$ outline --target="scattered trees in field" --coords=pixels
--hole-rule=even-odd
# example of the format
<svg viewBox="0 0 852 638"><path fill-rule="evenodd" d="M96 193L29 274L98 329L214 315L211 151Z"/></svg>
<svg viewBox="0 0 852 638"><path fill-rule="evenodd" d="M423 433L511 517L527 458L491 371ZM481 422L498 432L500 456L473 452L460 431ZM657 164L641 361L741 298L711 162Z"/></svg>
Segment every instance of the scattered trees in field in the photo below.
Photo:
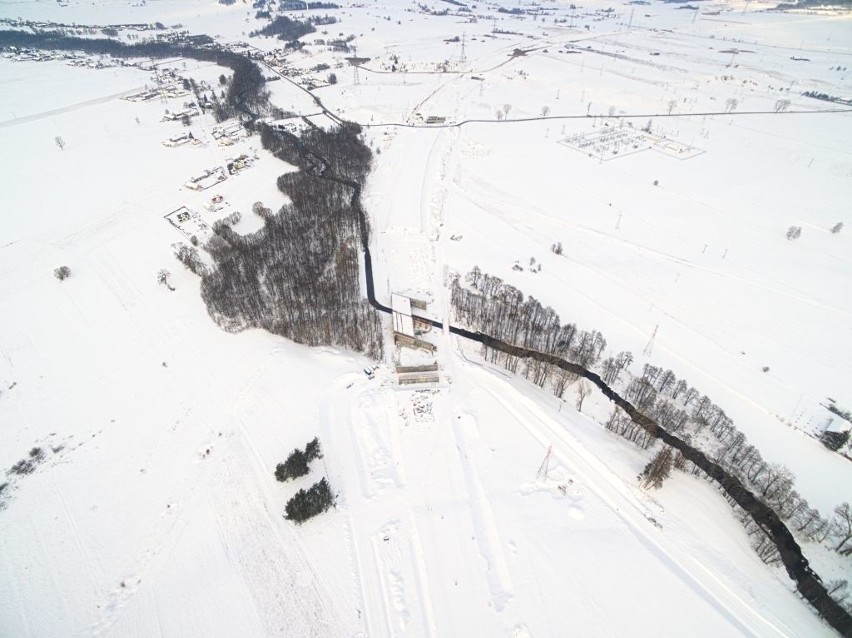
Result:
<svg viewBox="0 0 852 638"><path fill-rule="evenodd" d="M290 454L285 462L277 465L275 472L275 477L278 481L282 482L300 477L308 474L310 462L323 456L318 438L315 437L312 441L308 442L304 450L296 448Z"/></svg>
<svg viewBox="0 0 852 638"><path fill-rule="evenodd" d="M45 460L46 456L43 448L39 447L33 447L29 452L28 456L15 463L7 472L7 474L22 475L27 475L33 473L38 465Z"/></svg>
<svg viewBox="0 0 852 638"><path fill-rule="evenodd" d="M57 279L61 281L71 276L71 269L67 266L62 266L54 269L54 275Z"/></svg>
<svg viewBox="0 0 852 638"><path fill-rule="evenodd" d="M285 462L277 465L275 472L275 479L282 482L300 477L306 475L309 471L308 461L304 452L296 447L291 453Z"/></svg>
<svg viewBox="0 0 852 638"><path fill-rule="evenodd" d="M305 451L305 455L309 463L313 460L323 458L321 447L319 441L317 437L306 444Z"/></svg>
<svg viewBox="0 0 852 638"><path fill-rule="evenodd" d="M299 524L313 517L326 511L335 505L336 499L326 478L323 478L307 490L301 489L287 502L285 509L285 518Z"/></svg>
<svg viewBox="0 0 852 638"><path fill-rule="evenodd" d="M285 507L285 518L300 524L306 520L327 510L335 504L335 498L325 477L318 482L313 484L308 490L300 489L293 497L289 499ZM323 456L318 438L315 438L307 443L304 450L295 448L284 463L276 465L275 478L281 482L308 475L310 462Z"/></svg>

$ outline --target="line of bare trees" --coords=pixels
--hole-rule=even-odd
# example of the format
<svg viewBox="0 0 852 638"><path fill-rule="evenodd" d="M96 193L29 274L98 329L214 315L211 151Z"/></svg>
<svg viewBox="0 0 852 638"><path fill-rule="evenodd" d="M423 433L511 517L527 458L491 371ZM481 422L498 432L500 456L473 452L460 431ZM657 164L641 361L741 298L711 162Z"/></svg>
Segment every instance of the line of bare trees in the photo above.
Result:
<svg viewBox="0 0 852 638"><path fill-rule="evenodd" d="M852 509L848 503L838 504L830 518L823 515L795 490L793 474L787 467L765 461L759 451L735 426L732 419L708 397L670 371L645 363L641 374L635 376L630 369L634 356L628 351L605 357L606 339L596 330L580 330L572 323L562 323L556 312L501 280L474 268L462 281L456 276L451 285L451 301L456 319L467 327L503 342L564 359L596 372L605 383L620 392L635 408L690 445L698 446L706 456L747 486L803 539L826 544L843 556L852 555ZM516 356L501 349L484 345L485 358L544 387L549 385L556 396L562 397L567 387L579 378L578 374L538 358ZM605 427L645 449L652 445L656 434L616 406ZM778 550L766 533L745 511L739 511L754 549L764 561L774 564L780 560ZM679 452L670 458L674 468L690 471L699 476L704 473ZM845 602L845 584L833 592L834 598L852 611L852 606Z"/></svg>

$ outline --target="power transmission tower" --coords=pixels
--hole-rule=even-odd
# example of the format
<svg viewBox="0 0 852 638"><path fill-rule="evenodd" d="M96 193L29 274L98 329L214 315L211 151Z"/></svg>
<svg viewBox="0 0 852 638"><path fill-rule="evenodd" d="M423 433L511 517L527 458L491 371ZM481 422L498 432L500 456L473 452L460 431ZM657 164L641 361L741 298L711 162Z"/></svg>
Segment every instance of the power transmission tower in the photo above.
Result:
<svg viewBox="0 0 852 638"><path fill-rule="evenodd" d="M353 84L357 86L360 85L360 80L358 67L359 65L359 61L357 57L357 48L353 46L353 50L354 56L350 60L353 67Z"/></svg>
<svg viewBox="0 0 852 638"><path fill-rule="evenodd" d="M161 103L166 103L166 98L164 89L163 84L163 80L160 76L159 72L159 68L154 63L155 82L156 80L157 88ZM153 65L153 58L152 63Z"/></svg>
<svg viewBox="0 0 852 638"><path fill-rule="evenodd" d="M546 454L539 468L536 479L546 481L548 476L550 459L552 455L552 446L549 446Z"/></svg>
<svg viewBox="0 0 852 638"><path fill-rule="evenodd" d="M658 323L655 327L653 332L650 338L643 351L643 355L649 356L652 354L654 342L658 331L659 325Z"/></svg>

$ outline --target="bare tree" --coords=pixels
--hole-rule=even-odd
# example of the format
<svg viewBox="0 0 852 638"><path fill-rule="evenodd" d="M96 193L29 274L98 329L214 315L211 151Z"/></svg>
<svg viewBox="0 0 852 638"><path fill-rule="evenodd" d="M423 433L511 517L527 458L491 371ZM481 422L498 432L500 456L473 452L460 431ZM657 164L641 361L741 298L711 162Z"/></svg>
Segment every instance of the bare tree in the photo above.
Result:
<svg viewBox="0 0 852 638"><path fill-rule="evenodd" d="M55 144L61 149L59 150L64 150L66 144L64 140L61 136L56 136L55 139Z"/></svg>
<svg viewBox="0 0 852 638"><path fill-rule="evenodd" d="M578 411L582 412L582 407L584 402L586 398L591 392L591 387L585 380L581 380L577 386L577 390L576 407Z"/></svg>
<svg viewBox="0 0 852 638"><path fill-rule="evenodd" d="M829 230L833 234L838 234L842 229L844 225L842 221L837 223Z"/></svg>
<svg viewBox="0 0 852 638"><path fill-rule="evenodd" d="M646 489L651 488L659 489L662 485L665 479L670 475L673 464L674 456L672 450L669 446L664 446L645 467L642 474L643 478L642 487Z"/></svg>
<svg viewBox="0 0 852 638"><path fill-rule="evenodd" d="M553 377L552 386L554 395L561 399L568 385L576 380L576 375L568 371L560 369L558 373Z"/></svg>
<svg viewBox="0 0 852 638"><path fill-rule="evenodd" d="M830 596L839 602L843 602L847 597L848 593L847 591L848 583L847 579L834 579L826 583L826 588Z"/></svg>
<svg viewBox="0 0 852 638"><path fill-rule="evenodd" d="M765 473L761 475L760 480L754 482L762 495L769 503L775 503L788 497L792 488L794 481L794 477L791 471L783 465L771 464L768 465Z"/></svg>
<svg viewBox="0 0 852 638"><path fill-rule="evenodd" d="M802 228L798 226L790 226L787 231L786 236L787 240L793 240L797 239L801 236Z"/></svg>
<svg viewBox="0 0 852 638"><path fill-rule="evenodd" d="M71 275L71 269L67 266L62 266L55 269L54 272L55 277L61 281L67 278Z"/></svg>
<svg viewBox="0 0 852 638"><path fill-rule="evenodd" d="M777 113L785 112L789 107L791 103L789 99L781 99L776 101L774 107L774 111Z"/></svg>
<svg viewBox="0 0 852 638"><path fill-rule="evenodd" d="M508 118L509 112L511 111L512 105L507 103L503 105L503 113L505 118Z"/></svg>
<svg viewBox="0 0 852 638"><path fill-rule="evenodd" d="M834 549L838 552L844 555L852 554L852 544L848 544L852 537L852 509L847 501L835 507L834 511L835 515L831 522L831 534L838 542Z"/></svg>
<svg viewBox="0 0 852 638"><path fill-rule="evenodd" d="M170 279L171 273L166 269L159 269L157 276L157 280L160 285L164 285L171 291L175 291L175 288L171 286L169 279Z"/></svg>
<svg viewBox="0 0 852 638"><path fill-rule="evenodd" d="M548 105L544 105L541 110L541 114L543 118L548 116L550 112L550 108Z"/></svg>

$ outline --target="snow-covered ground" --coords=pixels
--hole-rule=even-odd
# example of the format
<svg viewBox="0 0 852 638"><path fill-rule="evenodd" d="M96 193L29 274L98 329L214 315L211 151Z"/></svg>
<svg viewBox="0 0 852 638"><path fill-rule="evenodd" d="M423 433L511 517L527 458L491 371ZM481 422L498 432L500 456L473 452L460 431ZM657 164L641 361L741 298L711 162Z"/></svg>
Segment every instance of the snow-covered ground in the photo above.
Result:
<svg viewBox="0 0 852 638"><path fill-rule="evenodd" d="M544 391L481 363L477 350L449 335L437 336L443 382L427 390L400 389L387 365L367 380L362 356L326 349L308 349L261 332L225 334L208 317L194 277L172 258L172 244L187 239L163 217L185 205L208 225L238 209L244 216L234 229L248 233L260 226L252 202L276 209L285 201L274 179L290 168L261 150L257 137L220 147L208 115L189 126L159 120L187 98L133 103L121 97L152 84L152 74L131 68L92 69L0 59L0 467L6 469L40 446L47 456L32 475L12 477L0 530L0 635L286 635L299 636L830 635L781 570L762 565L722 497L707 483L679 473L653 494L638 489L636 478L650 456L600 427L609 407L592 397L581 414ZM852 55L848 17L731 12L717 2L697 13L663 5L618 6L614 18L581 7L570 25L497 14L470 24L457 16L427 16L408 5L388 4L332 11L341 21L304 40L355 33L359 56L371 57L356 84L338 55L312 44L292 56L299 67L330 63L339 83L316 91L328 108L363 123L377 156L363 200L371 218L377 295L403 290L429 298L436 317L447 317L446 276L477 265L556 309L566 321L605 332L610 347L671 368L721 405L768 459L794 469L799 490L825 513L852 496L852 465L807 435L823 425L825 397L852 408L850 314L850 114L736 114L769 110L788 98L790 111L838 107L800 96L807 89L852 98L845 68ZM0 2L0 16L92 25L160 21L234 41L260 25L252 8L194 1L152 3ZM282 518L285 500L323 475L339 495L337 509L298 528ZM274 482L274 465L318 435L326 457L294 485ZM186 181L242 152L259 157L251 167L205 191L185 189ZM440 116L448 120L538 117L544 109L580 119L482 123L432 130L383 125ZM318 112L308 95L281 79L269 85L275 105L301 113ZM221 68L181 60L164 65L215 85ZM849 576L849 560L824 551L815 563L831 577ZM168 148L162 142L189 130L201 143ZM632 146L650 120L654 150ZM666 118L671 113L724 112L735 98L734 114ZM156 282L161 268L170 269L174 293ZM61 283L51 273L64 264L73 274ZM216 194L226 202L216 213L204 208ZM784 238L791 224L804 229L796 242ZM552 445L547 479L536 473ZM610 110L640 118L603 121ZM266 50L281 42L254 38L250 43ZM567 3L555 3L556 16L572 16ZM591 155L576 147L600 139ZM659 325L650 355L640 355Z"/></svg>

